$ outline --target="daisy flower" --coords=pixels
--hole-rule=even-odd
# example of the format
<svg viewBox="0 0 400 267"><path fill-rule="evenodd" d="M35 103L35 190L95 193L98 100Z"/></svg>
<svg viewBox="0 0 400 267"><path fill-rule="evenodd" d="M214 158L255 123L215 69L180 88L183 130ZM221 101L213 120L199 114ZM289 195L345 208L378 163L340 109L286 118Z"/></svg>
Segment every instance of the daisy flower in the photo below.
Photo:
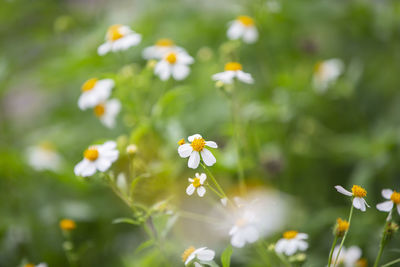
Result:
<svg viewBox="0 0 400 267"><path fill-rule="evenodd" d="M141 35L137 33L132 30L126 25L117 24L109 27L107 31L105 39L106 41L105 43L99 46L97 51L99 55L103 56L104 55L111 51L114 52L127 50L130 47L138 45L141 41Z"/></svg>
<svg viewBox="0 0 400 267"><path fill-rule="evenodd" d="M230 24L229 28L227 32L227 37L232 40L236 40L242 38L244 42L249 44L252 43L256 42L258 38L258 32L253 19L251 17L247 16L238 16L235 21L230 22Z"/></svg>
<svg viewBox="0 0 400 267"><path fill-rule="evenodd" d="M197 249L192 246L190 246L190 247L186 249L182 255L182 261L184 262L185 266L187 266L192 262L197 260L202 261L211 261L214 259L215 253L213 250L209 249L206 247L202 247ZM194 266L197 267L204 266L197 262L194 262Z"/></svg>
<svg viewBox="0 0 400 267"><path fill-rule="evenodd" d="M25 267L46 267L49 266L45 263L40 263L36 265L31 263L28 263L23 266Z"/></svg>
<svg viewBox="0 0 400 267"><path fill-rule="evenodd" d="M189 157L188 163L188 167L193 169L197 168L200 162L200 154L203 161L207 166L211 166L215 164L216 160L212 153L205 147L207 146L213 148L218 148L217 144L213 141L207 141L199 134L196 134L188 137L190 143L183 144L178 147L178 152L181 158L185 158Z"/></svg>
<svg viewBox="0 0 400 267"><path fill-rule="evenodd" d="M46 170L50 170L55 171L59 170L61 166L62 160L61 156L57 152L54 147L54 145L49 142L44 142L36 146L29 147L26 152L27 160L29 165L34 169L38 171Z"/></svg>
<svg viewBox="0 0 400 267"><path fill-rule="evenodd" d="M108 141L101 145L94 145L85 150L83 154L85 158L75 166L74 171L75 175L85 177L93 175L97 170L104 172L111 167L112 163L118 160L119 152L116 148L116 143L113 141Z"/></svg>
<svg viewBox="0 0 400 267"><path fill-rule="evenodd" d="M343 246L337 262L337 266L350 267L354 267L360 259L362 253L360 248L356 246L352 246L347 249ZM333 259L336 259L339 249L340 246L336 246L333 252ZM335 263L333 263L328 267L333 267Z"/></svg>
<svg viewBox="0 0 400 267"><path fill-rule="evenodd" d="M112 79L104 79L100 80L96 78L91 78L84 83L81 88L82 92L80 96L78 101L78 105L81 110L84 110L88 108L91 108L106 100L110 95L115 83Z"/></svg>
<svg viewBox="0 0 400 267"><path fill-rule="evenodd" d="M172 51L165 54L161 60L157 63L154 69L154 73L160 77L160 79L164 81L169 79L172 76L176 80L182 80L186 78L190 73L190 69L187 65L193 64L194 60L192 57L185 52L180 52Z"/></svg>
<svg viewBox="0 0 400 267"><path fill-rule="evenodd" d="M185 52L185 50L181 47L175 45L173 41L169 39L163 38L164 39L160 39L152 46L150 46L144 49L142 54L143 58L147 60L154 59L162 59L165 54L169 52Z"/></svg>
<svg viewBox="0 0 400 267"><path fill-rule="evenodd" d="M370 207L365 200L364 197L366 197L367 193L367 191L363 188L357 185L353 185L352 190L352 192L348 191L341 186L338 185L334 187L340 193L348 196L352 196L353 198L353 206L357 209L361 210L362 211L366 211L366 206Z"/></svg>
<svg viewBox="0 0 400 267"><path fill-rule="evenodd" d="M240 248L244 246L247 243L252 243L256 242L259 238L260 234L255 224L255 214L249 211L245 211L242 216L237 219L233 227L230 229L229 234L231 237L231 242L232 246Z"/></svg>
<svg viewBox="0 0 400 267"><path fill-rule="evenodd" d="M389 200L376 205L378 210L386 212L390 212L393 208L395 204L397 209L397 210L400 216L400 192L397 192L390 189L385 189L383 190L382 191L382 195L385 199Z"/></svg>
<svg viewBox="0 0 400 267"><path fill-rule="evenodd" d="M75 221L74 221L70 219L62 219L59 224L60 228L65 231L71 231L75 229L76 227L76 225Z"/></svg>
<svg viewBox="0 0 400 267"><path fill-rule="evenodd" d="M212 79L216 81L220 81L226 84L232 84L235 78L245 83L252 84L254 81L251 75L251 74L243 72L242 69L243 69L241 64L237 62L229 62L225 64L224 72L217 73L212 76Z"/></svg>
<svg viewBox="0 0 400 267"><path fill-rule="evenodd" d="M275 250L276 252L281 254L282 253L288 256L290 256L294 254L298 251L305 251L308 247L308 243L304 240L308 238L308 235L304 233L299 233L296 231L290 230L292 231L288 231L283 234L283 238L278 241L275 246Z"/></svg>
<svg viewBox="0 0 400 267"><path fill-rule="evenodd" d="M201 197L203 197L206 192L206 190L204 186L203 186L206 179L207 178L205 173L200 173L202 174L196 173L195 176L195 178L188 178L188 180L190 183L191 184L187 187L186 192L189 196L192 195L197 189L197 194Z"/></svg>
<svg viewBox="0 0 400 267"><path fill-rule="evenodd" d="M342 73L344 68L344 66L343 62L339 59L330 59L323 61L319 62L315 65L313 77L313 85L316 91L321 93L325 92L330 85L335 82Z"/></svg>
<svg viewBox="0 0 400 267"><path fill-rule="evenodd" d="M99 118L103 125L104 125L109 128L114 128L116 120L116 117L120 111L121 107L121 104L119 100L115 99L112 99L105 102L101 103L100 103L94 107L94 111L95 115Z"/></svg>

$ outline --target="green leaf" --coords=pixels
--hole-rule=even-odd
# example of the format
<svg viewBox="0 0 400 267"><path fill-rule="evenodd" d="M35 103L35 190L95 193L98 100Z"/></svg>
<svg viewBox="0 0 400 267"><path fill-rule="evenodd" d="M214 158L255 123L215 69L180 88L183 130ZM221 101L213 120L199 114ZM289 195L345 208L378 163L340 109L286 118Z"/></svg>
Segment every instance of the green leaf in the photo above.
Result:
<svg viewBox="0 0 400 267"><path fill-rule="evenodd" d="M136 254L147 248L148 248L154 245L154 240L152 239L150 239L140 244L135 251L135 255Z"/></svg>
<svg viewBox="0 0 400 267"><path fill-rule="evenodd" d="M223 267L229 267L230 265L231 256L233 252L233 249L231 245L229 244L225 250L223 252L221 256L221 260L222 264Z"/></svg>
<svg viewBox="0 0 400 267"><path fill-rule="evenodd" d="M114 219L112 222L113 224L124 223L136 225L137 225L141 224L139 222L134 220L135 219L127 218L116 218L118 219Z"/></svg>

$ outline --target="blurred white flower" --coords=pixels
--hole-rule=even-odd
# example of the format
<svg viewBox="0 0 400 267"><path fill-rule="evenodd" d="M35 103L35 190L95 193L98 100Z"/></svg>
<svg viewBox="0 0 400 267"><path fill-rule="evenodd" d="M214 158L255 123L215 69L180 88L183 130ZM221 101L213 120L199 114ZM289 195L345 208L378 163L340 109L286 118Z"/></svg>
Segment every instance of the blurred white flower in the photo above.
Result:
<svg viewBox="0 0 400 267"><path fill-rule="evenodd" d="M192 246L188 248L187 248L182 255L182 261L184 262L185 266L187 266L194 261L194 266L197 267L203 266L203 265L197 262L196 261L196 260L205 261L205 262L213 260L215 256L215 252L213 250L206 248L208 247L203 247L196 249Z"/></svg>
<svg viewBox="0 0 400 267"><path fill-rule="evenodd" d="M104 101L109 97L114 86L114 81L111 79L106 79L98 80L97 78L93 78L86 81L81 87L82 91L78 101L78 105L81 110L84 110L88 108L92 108Z"/></svg>
<svg viewBox="0 0 400 267"><path fill-rule="evenodd" d="M188 163L188 167L193 169L197 168L200 162L200 154L203 161L207 166L211 166L215 164L216 160L212 153L204 146L207 146L213 148L218 148L217 144L213 141L207 141L199 134L196 134L188 137L190 143L183 144L178 147L178 152L181 158L185 158L189 157Z"/></svg>
<svg viewBox="0 0 400 267"><path fill-rule="evenodd" d="M138 45L141 41L141 35L137 33L132 30L126 25L117 24L109 27L105 38L106 42L98 47L97 51L100 56L104 55L111 51L114 52L127 50L130 47Z"/></svg>
<svg viewBox="0 0 400 267"><path fill-rule="evenodd" d="M195 176L195 178L188 178L188 180L190 183L191 184L187 187L186 192L189 196L192 195L197 189L197 194L201 197L203 197L206 192L206 190L204 186L203 186L206 179L207 178L205 173L200 173L202 174L196 173Z"/></svg>
<svg viewBox="0 0 400 267"><path fill-rule="evenodd" d="M351 267L357 266L356 264L357 262L361 257L362 252L360 248L356 246L352 246L347 249L343 246L340 253L336 266ZM340 246L336 246L334 250L332 255L332 259L336 259L339 249ZM334 261L333 263L328 267L333 267L334 265Z"/></svg>
<svg viewBox="0 0 400 267"><path fill-rule="evenodd" d="M113 162L117 160L120 152L116 148L116 143L113 141L108 141L101 145L94 145L90 147L84 151L84 159L76 165L74 169L75 175L85 177L93 175L97 170L104 172L110 168Z"/></svg>
<svg viewBox="0 0 400 267"><path fill-rule="evenodd" d="M94 107L94 111L95 115L99 118L103 125L104 125L109 128L114 128L115 126L116 118L121 109L121 104L119 100L115 99L112 99L105 102L101 103L100 103Z"/></svg>
<svg viewBox="0 0 400 267"><path fill-rule="evenodd" d="M283 234L283 238L278 241L275 246L275 251L280 254L284 254L288 256L290 256L294 254L298 251L305 251L308 247L308 243L304 240L308 238L308 235L304 233L299 233L296 231L290 230L292 231L288 231Z"/></svg>
<svg viewBox="0 0 400 267"><path fill-rule="evenodd" d="M169 39L163 38L164 39L160 39L152 46L150 46L144 49L142 54L143 58L147 60L154 59L162 59L166 53L171 52L177 52L177 53L181 52L185 52L185 50L181 47L175 45L173 41Z"/></svg>
<svg viewBox="0 0 400 267"><path fill-rule="evenodd" d="M29 165L37 171L46 170L58 171L60 168L62 162L62 158L57 152L52 144L48 142L44 142L36 146L29 147L26 152L27 160Z"/></svg>
<svg viewBox="0 0 400 267"><path fill-rule="evenodd" d="M230 229L229 234L231 237L231 242L232 246L241 248L247 243L253 243L259 239L260 235L255 223L256 218L256 214L255 214L250 210L245 210L241 216L236 221L234 226Z"/></svg>
<svg viewBox="0 0 400 267"><path fill-rule="evenodd" d="M257 41L258 39L258 32L253 19L251 17L247 16L238 16L234 21L230 22L230 25L227 32L227 35L229 39L234 40L241 38L242 38L245 43L253 43Z"/></svg>
<svg viewBox="0 0 400 267"><path fill-rule="evenodd" d="M281 10L281 3L279 1L275 0L268 0L266 3L267 8L269 12L274 13L279 13Z"/></svg>
<svg viewBox="0 0 400 267"><path fill-rule="evenodd" d="M341 186L338 185L334 187L338 192L347 196L352 196L353 198L353 206L357 209L361 210L362 211L366 211L366 206L370 207L365 200L364 197L366 197L367 193L367 191L363 188L357 185L353 185L352 190L352 192L349 191L345 189Z"/></svg>
<svg viewBox="0 0 400 267"><path fill-rule="evenodd" d="M335 82L342 73L344 68L344 63L339 59L330 59L323 61L319 62L315 65L313 77L313 83L314 89L318 92L322 93L326 91L331 84Z"/></svg>
<svg viewBox="0 0 400 267"><path fill-rule="evenodd" d="M400 216L400 193L392 190L390 189L386 189L382 190L382 196L386 199L388 199L389 200L378 204L376 206L378 210L386 212L390 212L393 208L395 204L397 209L397 210Z"/></svg>
<svg viewBox="0 0 400 267"><path fill-rule="evenodd" d="M160 77L160 79L164 81L169 79L172 76L176 80L183 80L189 75L190 71L189 65L194 63L194 59L190 55L185 52L169 52L155 65L154 73Z"/></svg>
<svg viewBox="0 0 400 267"><path fill-rule="evenodd" d="M49 266L45 263L40 263L36 265L31 263L28 263L23 266L25 267L46 267Z"/></svg>
<svg viewBox="0 0 400 267"><path fill-rule="evenodd" d="M225 64L225 71L223 72L217 73L212 76L212 79L216 81L220 81L226 84L230 84L233 83L235 77L236 78L245 83L252 84L254 81L251 75L251 74L243 72L242 69L243 69L241 64L237 62L229 62Z"/></svg>

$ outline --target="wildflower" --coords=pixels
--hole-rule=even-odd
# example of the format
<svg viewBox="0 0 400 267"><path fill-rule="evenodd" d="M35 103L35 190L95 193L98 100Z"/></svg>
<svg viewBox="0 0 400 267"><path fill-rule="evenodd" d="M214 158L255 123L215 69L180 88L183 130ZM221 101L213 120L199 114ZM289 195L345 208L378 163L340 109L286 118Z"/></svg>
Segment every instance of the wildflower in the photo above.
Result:
<svg viewBox="0 0 400 267"><path fill-rule="evenodd" d="M218 148L217 144L213 141L205 141L200 134L196 134L188 137L188 141L192 143L183 144L179 146L178 151L179 155L183 158L189 157L188 163L188 167L191 168L196 169L200 162L200 154L203 161L207 166L211 166L215 164L216 160L212 153L205 147L207 146L213 148Z"/></svg>
<svg viewBox="0 0 400 267"><path fill-rule="evenodd" d="M97 53L102 56L106 54L111 51L114 52L127 50L130 47L138 45L141 41L141 35L137 33L132 30L128 26L117 24L109 27L105 38L106 42L98 47Z"/></svg>
<svg viewBox="0 0 400 267"><path fill-rule="evenodd" d="M353 198L353 206L357 209L361 210L362 211L366 211L366 206L370 207L365 200L364 197L366 197L367 193L367 191L363 188L357 185L353 185L352 190L352 192L350 192L345 189L341 186L337 185L336 187L335 185L336 190L340 193L348 196L352 196Z"/></svg>
<svg viewBox="0 0 400 267"><path fill-rule="evenodd" d="M126 151L129 155L134 155L137 151L138 149L136 145L135 144L131 144L127 146Z"/></svg>
<svg viewBox="0 0 400 267"><path fill-rule="evenodd" d="M336 266L341 266L341 264L345 267L352 267L357 266L356 263L360 260L361 256L362 253L360 248L356 246L352 246L347 249L344 247L342 247ZM336 259L337 254L339 250L339 246L336 246L333 252L333 259ZM333 267L335 263L333 263L328 267Z"/></svg>
<svg viewBox="0 0 400 267"><path fill-rule="evenodd" d="M41 144L27 148L26 154L29 165L37 171L48 170L56 171L60 169L62 161L62 159L55 149L53 144L49 142L42 142Z"/></svg>
<svg viewBox="0 0 400 267"><path fill-rule="evenodd" d="M78 101L78 105L81 110L84 110L88 108L92 108L104 101L109 97L113 88L115 83L112 79L104 79L100 80L96 78L91 78L84 83L81 88L82 92L81 96L80 96Z"/></svg>
<svg viewBox="0 0 400 267"><path fill-rule="evenodd" d="M175 45L173 41L169 39L163 38L164 39L160 39L152 46L148 47L144 49L142 54L143 58L147 60L154 59L162 59L166 53L171 52L185 52L185 50L181 47Z"/></svg>
<svg viewBox="0 0 400 267"><path fill-rule="evenodd" d="M186 78L190 73L190 69L187 65L193 64L194 60L192 57L185 52L180 52L172 51L165 54L163 58L155 65L154 73L160 77L160 79L164 81L169 79L171 75L176 80L182 80Z"/></svg>
<svg viewBox="0 0 400 267"><path fill-rule="evenodd" d="M340 218L338 218L337 221L337 223L335 227L335 235L341 237L346 233L344 232L348 231L350 225L348 221L344 220L343 220Z"/></svg>
<svg viewBox="0 0 400 267"><path fill-rule="evenodd" d="M213 250L206 248L208 247L203 247L196 249L192 246L190 246L190 247L186 249L182 255L182 261L184 262L185 266L189 265L193 260L207 261L211 261L214 259L215 253ZM194 262L194 266L198 267L202 266L204 266L197 262Z"/></svg>
<svg viewBox="0 0 400 267"><path fill-rule="evenodd" d="M46 267L49 266L45 263L40 263L36 265L31 263L28 263L23 266L25 267Z"/></svg>
<svg viewBox="0 0 400 267"><path fill-rule="evenodd" d="M230 22L230 25L228 30L227 33L228 38L232 40L236 40L242 38L244 42L249 44L252 43L256 42L258 38L258 32L253 19L251 17L247 16L238 16L235 21Z"/></svg>
<svg viewBox="0 0 400 267"><path fill-rule="evenodd" d="M74 221L70 219L64 219L60 221L59 225L62 230L69 231L73 230L76 228L76 224L75 221Z"/></svg>
<svg viewBox="0 0 400 267"><path fill-rule="evenodd" d="M294 254L298 251L305 251L308 247L308 243L304 240L308 238L308 235L304 233L299 233L296 231L290 230L292 231L288 231L283 234L283 238L278 241L275 246L275 251L278 253L283 253L288 256L290 256Z"/></svg>
<svg viewBox="0 0 400 267"><path fill-rule="evenodd" d="M260 234L255 224L255 215L249 209L242 214L243 216L239 217L236 221L234 226L230 229L229 234L231 237L231 242L232 246L240 248L244 246L247 243L252 243L256 242L259 238Z"/></svg>
<svg viewBox="0 0 400 267"><path fill-rule="evenodd" d="M233 83L233 79L236 78L241 81L245 83L252 84L254 81L251 75L251 74L243 72L242 69L243 69L241 64L237 62L229 62L225 64L225 71L223 72L217 73L212 76L213 81L214 80L223 82L225 84L231 84Z"/></svg>
<svg viewBox="0 0 400 267"><path fill-rule="evenodd" d="M199 174L200 173L196 173L195 176L195 178L188 178L190 185L187 187L186 192L189 196L192 195L197 189L197 194L201 197L203 197L206 192L206 190L204 186L203 186L206 179L207 178L205 173Z"/></svg>
<svg viewBox="0 0 400 267"><path fill-rule="evenodd" d="M118 159L119 152L116 148L116 143L113 141L108 141L101 145L97 145L91 146L83 152L84 159L76 165L74 169L75 175L79 175L85 177L93 175L97 170L103 172L110 168L113 162Z"/></svg>
<svg viewBox="0 0 400 267"><path fill-rule="evenodd" d="M121 107L121 104L119 100L115 99L113 99L97 104L94 108L94 112L97 117L99 118L103 125L104 125L109 128L113 128L115 127L116 117L120 111Z"/></svg>
<svg viewBox="0 0 400 267"><path fill-rule="evenodd" d="M379 204L376 206L378 210L386 212L390 212L393 208L395 204L397 209L397 210L400 216L400 192L397 192L390 189L385 189L383 190L382 191L382 196L386 199L388 199L388 201L383 202Z"/></svg>
<svg viewBox="0 0 400 267"><path fill-rule="evenodd" d="M344 66L343 62L339 59L330 59L328 60L322 61L317 63L314 68L313 81L313 85L316 91L322 93L326 91L330 84L334 83L337 79L342 73L344 68Z"/></svg>

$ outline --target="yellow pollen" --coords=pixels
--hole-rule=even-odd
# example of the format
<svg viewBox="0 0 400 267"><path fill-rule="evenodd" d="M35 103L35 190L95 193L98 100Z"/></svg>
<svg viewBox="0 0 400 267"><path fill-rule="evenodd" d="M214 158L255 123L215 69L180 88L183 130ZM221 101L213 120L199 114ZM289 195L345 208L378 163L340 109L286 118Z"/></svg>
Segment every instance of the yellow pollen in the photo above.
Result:
<svg viewBox="0 0 400 267"><path fill-rule="evenodd" d="M175 53L172 52L168 54L165 59L171 64L175 64L177 60L177 58L176 53Z"/></svg>
<svg viewBox="0 0 400 267"><path fill-rule="evenodd" d="M94 161L98 158L99 154L99 153L97 149L98 148L92 147L89 148L84 151L84 157L87 159L91 161Z"/></svg>
<svg viewBox="0 0 400 267"><path fill-rule="evenodd" d="M64 219L60 221L59 225L62 230L71 231L69 230L74 230L76 228L76 224L75 221L68 219Z"/></svg>
<svg viewBox="0 0 400 267"><path fill-rule="evenodd" d="M358 260L355 265L357 267L367 267L368 265L368 263L366 259L364 258L362 258Z"/></svg>
<svg viewBox="0 0 400 267"><path fill-rule="evenodd" d="M390 199L394 202L392 203L399 204L400 204L400 193L395 191L394 191L391 196Z"/></svg>
<svg viewBox="0 0 400 267"><path fill-rule="evenodd" d="M349 222L345 220L343 220L340 218L338 218L337 221L337 230L339 233L343 233L347 231L349 228Z"/></svg>
<svg viewBox="0 0 400 267"><path fill-rule="evenodd" d="M157 46L168 47L174 46L174 42L172 40L165 38L161 38L163 39L159 39L156 43L155 45Z"/></svg>
<svg viewBox="0 0 400 267"><path fill-rule="evenodd" d="M182 138L179 142L178 140L178 144L181 145L185 144L185 140Z"/></svg>
<svg viewBox="0 0 400 267"><path fill-rule="evenodd" d="M288 231L284 232L283 237L286 239L292 239L296 237L298 233L297 231L291 230L292 231Z"/></svg>
<svg viewBox="0 0 400 267"><path fill-rule="evenodd" d="M363 188L357 185L353 185L352 190L353 196L356 197L360 197L362 198L366 196L367 195L367 191Z"/></svg>
<svg viewBox="0 0 400 267"><path fill-rule="evenodd" d="M225 71L235 71L242 70L242 65L240 63L236 62L229 62L225 64Z"/></svg>
<svg viewBox="0 0 400 267"><path fill-rule="evenodd" d="M199 152L203 150L205 146L205 140L202 138L196 138L192 141L191 145L193 149L194 150Z"/></svg>
<svg viewBox="0 0 400 267"><path fill-rule="evenodd" d="M117 24L109 27L107 33L107 39L112 42L113 41L115 41L123 37L124 35L120 33L120 27L124 25L118 24Z"/></svg>
<svg viewBox="0 0 400 267"><path fill-rule="evenodd" d="M94 112L97 117L100 117L104 115L105 111L105 105L103 104L98 104L98 105L94 107Z"/></svg>
<svg viewBox="0 0 400 267"><path fill-rule="evenodd" d="M201 186L200 179L196 177L197 178L194 178L192 183L195 188L197 188Z"/></svg>
<svg viewBox="0 0 400 267"><path fill-rule="evenodd" d="M96 84L98 80L97 78L93 78L88 80L82 85L81 90L84 92L89 91L93 89Z"/></svg>
<svg viewBox="0 0 400 267"><path fill-rule="evenodd" d="M186 249L182 255L182 261L185 262L186 262L187 258L195 251L195 248L192 246L190 246L190 247Z"/></svg>
<svg viewBox="0 0 400 267"><path fill-rule="evenodd" d="M236 18L238 19L237 20L241 22L243 25L247 27L252 26L254 25L254 21L251 17L247 16L240 16Z"/></svg>
<svg viewBox="0 0 400 267"><path fill-rule="evenodd" d="M30 263L26 264L25 263L24 267L35 267L35 265Z"/></svg>

